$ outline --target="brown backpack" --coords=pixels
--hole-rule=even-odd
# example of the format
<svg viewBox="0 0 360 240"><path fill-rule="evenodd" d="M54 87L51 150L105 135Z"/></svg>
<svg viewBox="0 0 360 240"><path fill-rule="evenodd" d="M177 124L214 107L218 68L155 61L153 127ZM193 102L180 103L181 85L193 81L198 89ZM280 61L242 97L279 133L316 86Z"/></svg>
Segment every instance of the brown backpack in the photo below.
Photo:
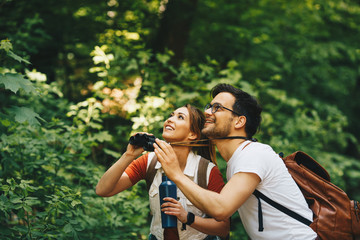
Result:
<svg viewBox="0 0 360 240"><path fill-rule="evenodd" d="M330 182L330 176L326 170L310 156L303 152L298 151L282 159L285 165L302 192L309 206L313 212L313 222L308 220L263 195L263 194L256 190L253 194L260 200L261 199L267 202L274 207L281 211L311 227L318 235L323 240L360 240L360 206L359 202L350 199L344 191Z"/></svg>

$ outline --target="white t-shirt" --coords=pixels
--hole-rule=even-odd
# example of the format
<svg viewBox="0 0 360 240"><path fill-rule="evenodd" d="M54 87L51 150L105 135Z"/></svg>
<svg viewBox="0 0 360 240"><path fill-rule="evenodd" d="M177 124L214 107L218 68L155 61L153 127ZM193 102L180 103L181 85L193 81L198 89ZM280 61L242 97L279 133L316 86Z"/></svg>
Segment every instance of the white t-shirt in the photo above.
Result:
<svg viewBox="0 0 360 240"><path fill-rule="evenodd" d="M241 172L248 172L257 174L261 180L256 189L274 201L292 210L310 220L313 220L313 214L300 190L291 176L282 160L273 150L270 146L263 143L253 142L244 148L244 146L250 142L248 140L239 146L227 163L227 181L235 174ZM258 199L252 194L238 210L240 216L245 229L252 240L264 239L268 240L273 239L280 240L287 239L309 240L317 238L317 234L308 226L278 210L261 199L262 212L263 214L263 225L264 229L262 232L258 231L259 226L258 215Z"/></svg>

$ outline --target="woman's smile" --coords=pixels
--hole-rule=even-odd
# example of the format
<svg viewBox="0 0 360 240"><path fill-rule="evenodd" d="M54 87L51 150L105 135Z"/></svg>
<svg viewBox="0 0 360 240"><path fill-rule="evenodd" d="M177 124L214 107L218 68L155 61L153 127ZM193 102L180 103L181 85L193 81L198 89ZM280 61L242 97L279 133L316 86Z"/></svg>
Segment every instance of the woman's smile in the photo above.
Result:
<svg viewBox="0 0 360 240"><path fill-rule="evenodd" d="M171 131L175 130L175 128L173 126L169 125L165 125L164 129L166 130L170 130Z"/></svg>

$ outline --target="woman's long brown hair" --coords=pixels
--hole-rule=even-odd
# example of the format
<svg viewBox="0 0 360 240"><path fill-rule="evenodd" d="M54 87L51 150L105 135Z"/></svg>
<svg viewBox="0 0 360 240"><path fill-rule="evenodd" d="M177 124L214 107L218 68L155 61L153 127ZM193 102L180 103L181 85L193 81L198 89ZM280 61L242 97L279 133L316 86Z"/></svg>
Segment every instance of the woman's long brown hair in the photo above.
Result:
<svg viewBox="0 0 360 240"><path fill-rule="evenodd" d="M183 106L188 109L188 110L190 118L190 130L198 136L196 140L188 143L184 142L183 144L179 143L171 143L174 145L186 145L191 146L193 151L199 155L209 160L215 164L216 164L216 160L215 147L208 139L207 141L208 138L201 133L201 131L204 126L206 120L205 116L203 112L197 108L189 104L187 104Z"/></svg>

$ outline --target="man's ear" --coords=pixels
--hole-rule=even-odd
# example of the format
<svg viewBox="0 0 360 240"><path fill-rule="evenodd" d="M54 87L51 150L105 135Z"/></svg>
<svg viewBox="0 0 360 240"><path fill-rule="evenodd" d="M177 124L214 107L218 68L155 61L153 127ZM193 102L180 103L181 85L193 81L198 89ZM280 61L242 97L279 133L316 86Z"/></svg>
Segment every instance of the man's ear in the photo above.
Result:
<svg viewBox="0 0 360 240"><path fill-rule="evenodd" d="M239 116L235 123L235 128L238 129L245 127L246 121L247 120L245 116Z"/></svg>
<svg viewBox="0 0 360 240"><path fill-rule="evenodd" d="M192 132L190 132L188 136L188 138L190 141L195 140L198 138L197 134L196 134Z"/></svg>

